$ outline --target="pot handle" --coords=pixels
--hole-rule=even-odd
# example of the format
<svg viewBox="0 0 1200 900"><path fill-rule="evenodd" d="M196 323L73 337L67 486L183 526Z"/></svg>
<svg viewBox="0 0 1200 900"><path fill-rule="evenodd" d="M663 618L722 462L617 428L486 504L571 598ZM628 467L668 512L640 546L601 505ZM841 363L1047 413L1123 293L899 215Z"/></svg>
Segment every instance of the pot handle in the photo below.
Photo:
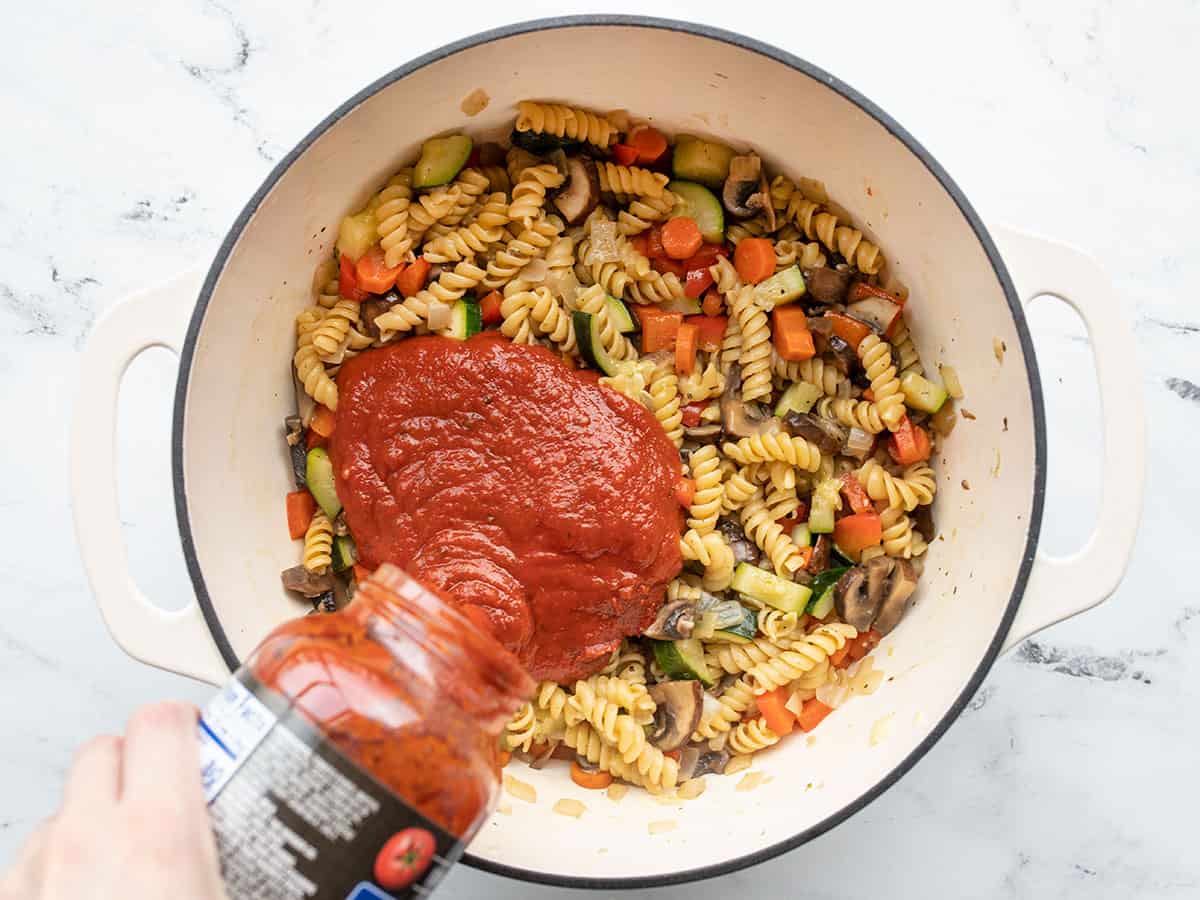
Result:
<svg viewBox="0 0 1200 900"><path fill-rule="evenodd" d="M994 229L994 235L1023 305L1040 295L1050 295L1073 307L1084 321L1092 343L1102 409L1103 456L1100 506L1096 527L1081 549L1067 556L1051 556L1039 550L1021 604L1002 648L1005 652L1042 629L1100 604L1115 591L1128 565L1136 537L1142 507L1144 471L1144 413L1139 368L1131 355L1135 344L1133 332L1117 300L1111 282L1097 262L1076 248L1009 229Z"/></svg>
<svg viewBox="0 0 1200 900"><path fill-rule="evenodd" d="M117 401L121 381L130 362L147 347L162 346L178 355L191 306L203 283L204 270L196 269L180 275L155 288L133 295L111 307L96 323L82 353L70 444L70 472L74 522L84 567L108 629L121 648L140 661L215 684L226 682L229 672L213 642L195 598L183 609L168 611L152 604L133 579L120 523L115 454Z"/></svg>

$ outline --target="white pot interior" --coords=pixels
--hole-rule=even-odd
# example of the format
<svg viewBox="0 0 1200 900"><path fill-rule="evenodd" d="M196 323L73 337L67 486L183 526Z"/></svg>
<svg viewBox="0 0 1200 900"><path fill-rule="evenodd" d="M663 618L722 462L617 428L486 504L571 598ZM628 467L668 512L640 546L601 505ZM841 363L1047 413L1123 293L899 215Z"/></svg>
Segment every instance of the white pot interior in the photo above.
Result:
<svg viewBox="0 0 1200 900"><path fill-rule="evenodd" d="M183 470L195 553L215 612L236 654L243 658L272 626L306 609L280 588L278 572L297 561L297 544L287 538L283 499L292 484L280 426L295 408L290 363L295 313L310 303L313 266L330 251L340 216L357 209L430 134L462 128L477 136L506 135L519 98L559 99L599 110L627 107L669 131L705 132L760 151L773 171L817 178L887 254L893 273L911 289L910 321L925 363L949 362L958 369L974 421L961 421L938 460L939 494L934 511L943 538L933 542L917 605L875 655L890 677L874 696L855 699L826 721L811 741L795 737L754 763L770 780L751 792L736 791L741 776L710 778L703 797L671 807L635 791L618 804L572 785L564 768L510 771L538 789L536 805L511 800L511 815L496 814L469 849L483 860L552 877L650 878L725 863L783 842L835 815L887 778L938 725L961 695L993 642L1012 596L1026 546L1035 482L1035 430L1029 381L1014 320L996 273L966 216L927 166L879 122L825 83L759 52L693 33L638 26L577 26L508 36L454 53L396 80L337 120L295 159L247 222L216 284L198 332L185 401ZM470 120L458 108L464 96L481 86L492 98L485 111ZM588 809L578 822L550 810L561 796L581 799ZM648 822L676 821L670 833L648 835ZM1008 346L1002 364L992 352L995 337ZM619 57L623 77L612 77Z"/></svg>

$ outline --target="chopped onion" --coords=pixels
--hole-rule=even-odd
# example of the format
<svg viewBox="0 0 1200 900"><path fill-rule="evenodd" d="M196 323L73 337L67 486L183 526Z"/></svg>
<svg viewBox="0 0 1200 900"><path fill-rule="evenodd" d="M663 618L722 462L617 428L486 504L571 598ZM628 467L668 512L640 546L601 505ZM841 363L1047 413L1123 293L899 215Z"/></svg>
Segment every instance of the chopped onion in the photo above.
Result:
<svg viewBox="0 0 1200 900"><path fill-rule="evenodd" d="M761 771L756 771L752 772L748 772L738 783L735 787L735 791L740 792L747 792L755 789L761 785L766 777L766 773Z"/></svg>
<svg viewBox="0 0 1200 900"><path fill-rule="evenodd" d="M957 399L962 399L964 395L963 389L956 370L951 366L942 363L939 368L946 390L950 397Z"/></svg>
<svg viewBox="0 0 1200 900"><path fill-rule="evenodd" d="M602 219L592 224L590 239L589 252L585 261L590 265L601 263L619 262L621 258L620 247L617 237L617 227L615 222Z"/></svg>
<svg viewBox="0 0 1200 900"><path fill-rule="evenodd" d="M875 436L857 427L851 427L843 446L843 452L861 460L870 452L875 442Z"/></svg>
<svg viewBox="0 0 1200 900"><path fill-rule="evenodd" d="M654 835L673 831L677 826L677 822L673 820L666 820L662 821L649 822L647 828L649 834Z"/></svg>
<svg viewBox="0 0 1200 900"><path fill-rule="evenodd" d="M536 770L543 769L550 761L558 744L557 742L552 742L547 744L547 749L539 756L532 759L529 764L530 768Z"/></svg>
<svg viewBox="0 0 1200 900"><path fill-rule="evenodd" d="M730 775L749 768L752 763L752 756L747 754L745 755L736 755L732 756L726 766L724 774Z"/></svg>
<svg viewBox="0 0 1200 900"><path fill-rule="evenodd" d="M434 300L428 304L427 319L427 325L430 330L435 331L449 327L451 323L451 307L443 302Z"/></svg>
<svg viewBox="0 0 1200 900"><path fill-rule="evenodd" d="M801 715L802 708L804 700L802 698L803 692L795 690L784 705L786 709L798 717Z"/></svg>
<svg viewBox="0 0 1200 900"><path fill-rule="evenodd" d="M576 818L580 818L586 809L585 805L581 801L571 798L562 798L557 801L552 808L554 812L562 815Z"/></svg>
<svg viewBox="0 0 1200 900"><path fill-rule="evenodd" d="M580 284L573 268L559 269L550 270L544 281L545 285L552 293L563 301L569 311L577 310L577 296L579 292Z"/></svg>
<svg viewBox="0 0 1200 900"><path fill-rule="evenodd" d="M993 352L997 362L1002 364L1005 352L1006 352L1006 345L1004 341L998 337L993 337Z"/></svg>
<svg viewBox="0 0 1200 900"><path fill-rule="evenodd" d="M722 705L716 697L706 691L702 695L702 719L708 719L718 715L722 707Z"/></svg>
<svg viewBox="0 0 1200 900"><path fill-rule="evenodd" d="M521 781L509 774L504 774L503 779L504 787L508 794L518 799L531 803L535 803L537 799L536 790L532 785Z"/></svg>
<svg viewBox="0 0 1200 900"><path fill-rule="evenodd" d="M677 789L677 795L680 799L687 800L694 799L703 794L706 788L706 783L703 777L699 778L685 780Z"/></svg>
<svg viewBox="0 0 1200 900"><path fill-rule="evenodd" d="M476 88L465 97L460 104L460 109L466 116L474 116L483 111L491 100L486 91L481 88Z"/></svg>
<svg viewBox="0 0 1200 900"><path fill-rule="evenodd" d="M699 759L700 753L700 748L693 744L690 744L681 749L678 768L679 772L678 778L685 782L692 777Z"/></svg>
<svg viewBox="0 0 1200 900"><path fill-rule="evenodd" d="M619 782L614 782L607 788L606 795L614 803L621 801L628 792L628 786Z"/></svg>
<svg viewBox="0 0 1200 900"><path fill-rule="evenodd" d="M521 280L525 281L531 284L539 284L545 281L549 270L547 263L544 258L536 257L529 262L522 271L520 275Z"/></svg>
<svg viewBox="0 0 1200 900"><path fill-rule="evenodd" d="M850 399L852 395L852 386L849 379L843 379L838 383L836 393L838 398L843 399Z"/></svg>

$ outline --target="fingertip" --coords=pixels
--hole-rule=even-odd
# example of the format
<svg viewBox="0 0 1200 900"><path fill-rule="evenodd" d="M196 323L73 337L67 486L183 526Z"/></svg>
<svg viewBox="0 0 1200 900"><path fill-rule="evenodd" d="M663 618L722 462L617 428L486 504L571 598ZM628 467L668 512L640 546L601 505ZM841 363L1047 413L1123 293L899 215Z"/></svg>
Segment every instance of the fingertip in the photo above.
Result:
<svg viewBox="0 0 1200 900"><path fill-rule="evenodd" d="M141 707L133 713L128 723L126 731L127 739L133 740L147 733L165 735L192 734L198 718L198 712L193 705L177 701L162 701Z"/></svg>

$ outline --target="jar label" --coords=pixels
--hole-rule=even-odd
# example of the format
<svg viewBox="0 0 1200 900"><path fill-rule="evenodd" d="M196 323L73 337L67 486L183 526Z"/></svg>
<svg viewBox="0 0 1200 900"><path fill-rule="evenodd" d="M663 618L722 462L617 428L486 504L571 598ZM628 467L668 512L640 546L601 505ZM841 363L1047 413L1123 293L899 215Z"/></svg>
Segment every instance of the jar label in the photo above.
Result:
<svg viewBox="0 0 1200 900"><path fill-rule="evenodd" d="M461 841L416 811L348 759L281 696L263 686L243 670L206 707L198 724L202 778L227 890L230 900L401 900L428 895L464 849Z"/></svg>

